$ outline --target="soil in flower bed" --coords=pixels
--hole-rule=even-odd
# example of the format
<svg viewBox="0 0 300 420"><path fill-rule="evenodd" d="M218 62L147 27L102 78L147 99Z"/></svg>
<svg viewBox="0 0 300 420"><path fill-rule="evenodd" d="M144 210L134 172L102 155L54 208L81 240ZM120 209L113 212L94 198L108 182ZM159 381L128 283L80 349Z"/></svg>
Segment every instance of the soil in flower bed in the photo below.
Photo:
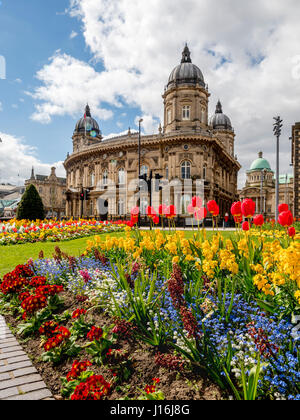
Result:
<svg viewBox="0 0 300 420"><path fill-rule="evenodd" d="M171 372L156 365L155 361L156 349L140 341L134 339L129 341L118 341L119 348L128 351L133 360L133 373L127 382L113 387L108 399L113 400L117 400L126 398L133 399L137 399L141 394L138 389L144 390L146 384L152 384L152 378L159 378L160 382L158 386L159 390L163 392L166 400L219 400L225 397L220 389L214 384L203 374L199 375L187 370L180 372ZM42 377L47 386L56 399L63 399L60 395L61 385L61 377L65 377L70 372L74 359L68 360L57 366L42 361L41 356L44 351L40 338L38 335L24 340L17 336L20 344L31 359L34 365ZM95 325L101 327L114 325L112 319L104 313L99 313L98 310L89 311L85 319L89 320L93 319ZM60 296L64 302L64 306L61 311L69 310L71 312L81 306L85 308L88 303L80 305L74 298L74 295L64 291ZM97 375L102 375L108 382L113 383L113 377L107 366L97 366L94 363L90 369ZM15 328L18 324L13 316L5 316L7 323ZM89 360L90 356L83 352L76 358L79 360ZM86 339L80 339L76 342L81 345L87 343ZM71 320L65 327L71 327Z"/></svg>

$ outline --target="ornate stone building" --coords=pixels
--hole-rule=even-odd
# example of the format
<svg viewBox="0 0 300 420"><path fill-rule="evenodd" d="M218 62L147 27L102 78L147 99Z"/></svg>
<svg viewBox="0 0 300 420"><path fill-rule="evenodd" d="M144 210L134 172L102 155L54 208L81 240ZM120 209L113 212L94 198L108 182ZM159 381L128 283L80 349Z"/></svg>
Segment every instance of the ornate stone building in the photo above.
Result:
<svg viewBox="0 0 300 420"><path fill-rule="evenodd" d="M48 218L53 218L55 217L60 218L65 216L66 200L66 178L60 178L56 176L56 168L52 167L51 169L51 173L49 176L39 175L34 175L34 167L32 170L30 179L29 179L24 182L26 187L31 184L35 186L43 202L47 219Z"/></svg>
<svg viewBox="0 0 300 420"><path fill-rule="evenodd" d="M108 218L128 216L132 207L139 204L143 212L150 201L149 191L142 190L139 197L138 186L138 175L159 175L163 177L163 184L171 183L170 196L164 199L164 191L153 190L151 203L156 207L162 200L164 204L175 204L179 213L185 213L186 207L196 190L196 185L202 180L204 200L214 199L219 203L221 216L228 212L233 201L237 199L237 177L240 166L234 154L235 134L229 118L223 112L219 101L214 115L209 119L208 112L209 92L201 70L192 63L189 49L185 45L181 62L171 73L163 94L164 112L164 125L159 127L157 134L141 136L129 130L127 135L103 140L98 123L92 118L89 106L86 107L84 117L77 122L73 136L73 153L68 156L64 164L67 174L67 201L66 212L68 217L91 216L105 218L103 209L108 208ZM89 189L89 198L83 202L79 200L82 189ZM177 186L185 184L190 185L188 191Z"/></svg>
<svg viewBox="0 0 300 420"><path fill-rule="evenodd" d="M240 199L250 198L256 202L256 214L263 214L266 218L273 219L275 216L275 182L274 173L269 163L263 156L263 152L259 152L258 157L252 164L246 174L247 178L245 187L240 193ZM288 204L292 210L293 206L293 189L294 181L292 175L280 175L279 182L279 202Z"/></svg>
<svg viewBox="0 0 300 420"><path fill-rule="evenodd" d="M294 169L294 216L299 219L300 217L300 122L297 122L292 128L292 162Z"/></svg>

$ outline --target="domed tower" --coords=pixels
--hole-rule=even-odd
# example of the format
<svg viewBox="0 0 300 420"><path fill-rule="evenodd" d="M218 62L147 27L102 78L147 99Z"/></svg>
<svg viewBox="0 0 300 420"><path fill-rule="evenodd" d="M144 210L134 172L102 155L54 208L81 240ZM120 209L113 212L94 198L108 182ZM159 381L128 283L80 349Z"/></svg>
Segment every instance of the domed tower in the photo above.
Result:
<svg viewBox="0 0 300 420"><path fill-rule="evenodd" d="M190 51L186 44L182 54L182 59L180 64L174 68L170 75L163 97L164 101L164 133L175 132L179 130L186 131L196 131L207 127L208 121L208 101L209 95L202 72L197 66L192 63Z"/></svg>
<svg viewBox="0 0 300 420"><path fill-rule="evenodd" d="M228 153L232 156L234 156L234 140L235 136L233 128L230 120L228 116L223 113L222 106L220 99L217 104L215 114L211 117L209 121L209 125L215 130L218 137L223 143Z"/></svg>
<svg viewBox="0 0 300 420"><path fill-rule="evenodd" d="M90 109L89 105L86 105L84 116L80 118L75 127L73 138L73 152L81 151L85 146L89 146L98 143L102 141L102 135L98 124L96 120L92 118Z"/></svg>
<svg viewBox="0 0 300 420"><path fill-rule="evenodd" d="M247 177L246 184L247 186L251 186L256 184L260 184L262 175L264 178L264 180L267 185L272 186L274 183L274 171L272 171L271 167L268 161L263 156L263 152L259 152L258 154L258 158L252 162L250 169L250 170L247 171Z"/></svg>

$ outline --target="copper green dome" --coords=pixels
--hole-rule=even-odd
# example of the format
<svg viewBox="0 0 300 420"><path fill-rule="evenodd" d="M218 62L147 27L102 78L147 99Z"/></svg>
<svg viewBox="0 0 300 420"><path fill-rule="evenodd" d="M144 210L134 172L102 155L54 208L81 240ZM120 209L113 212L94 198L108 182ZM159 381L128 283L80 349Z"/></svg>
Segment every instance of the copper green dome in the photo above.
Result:
<svg viewBox="0 0 300 420"><path fill-rule="evenodd" d="M258 156L259 156L252 164L250 168L250 171L259 171L263 170L272 171L271 167L269 163L266 159L263 158L263 154L261 151Z"/></svg>

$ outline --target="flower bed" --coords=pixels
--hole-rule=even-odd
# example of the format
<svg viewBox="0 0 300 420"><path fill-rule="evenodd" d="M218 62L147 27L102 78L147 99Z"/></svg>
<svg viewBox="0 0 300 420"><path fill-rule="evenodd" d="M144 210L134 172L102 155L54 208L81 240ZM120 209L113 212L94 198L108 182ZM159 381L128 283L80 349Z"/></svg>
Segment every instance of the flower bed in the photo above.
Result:
<svg viewBox="0 0 300 420"><path fill-rule="evenodd" d="M44 221L36 222L11 220L10 222L0 223L0 245L8 245L41 242L54 242L65 241L90 236L94 234L116 232L122 230L126 224L126 222L119 221L115 222L99 222L95 220L83 220L75 221L73 220L61 222L55 221Z"/></svg>
<svg viewBox="0 0 300 420"><path fill-rule="evenodd" d="M66 399L228 399L300 399L299 336L294 322L300 314L300 243L295 235L282 237L274 232L273 239L260 235L253 238L248 231L239 233L226 240L216 233L210 241L206 239L205 231L199 230L190 241L184 238L183 232L140 231L127 229L124 237L108 237L103 243L99 238L89 241L85 255L80 258L67 257L57 249L53 259L40 259L5 276L2 282L1 308L22 337L30 337L26 341L27 351L36 358L36 365L54 394Z"/></svg>

